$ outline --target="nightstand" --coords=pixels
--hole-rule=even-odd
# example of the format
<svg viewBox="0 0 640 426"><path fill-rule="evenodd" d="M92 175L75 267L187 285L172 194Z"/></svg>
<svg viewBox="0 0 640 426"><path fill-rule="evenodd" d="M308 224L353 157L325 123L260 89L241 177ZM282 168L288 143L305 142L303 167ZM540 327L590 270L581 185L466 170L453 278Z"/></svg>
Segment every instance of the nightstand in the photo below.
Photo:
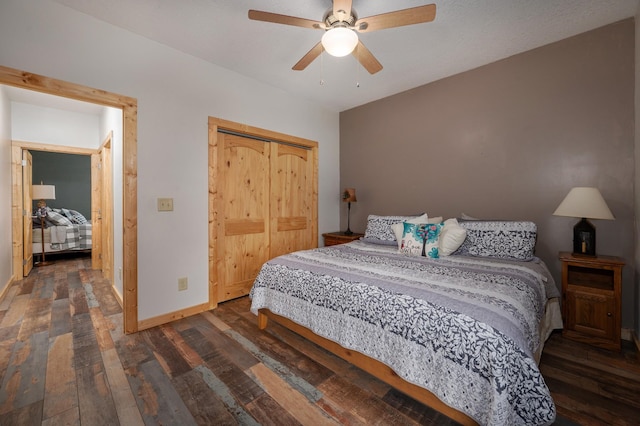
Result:
<svg viewBox="0 0 640 426"><path fill-rule="evenodd" d="M345 235L344 232L332 232L330 233L325 233L321 235L324 237L324 246L329 246L347 243L359 239L365 235L358 233L353 233L350 235Z"/></svg>
<svg viewBox="0 0 640 426"><path fill-rule="evenodd" d="M581 256L566 252L561 252L559 257L562 263L562 291L564 328L562 336L606 349L620 350L621 304L621 279L624 260L618 257L608 256Z"/></svg>

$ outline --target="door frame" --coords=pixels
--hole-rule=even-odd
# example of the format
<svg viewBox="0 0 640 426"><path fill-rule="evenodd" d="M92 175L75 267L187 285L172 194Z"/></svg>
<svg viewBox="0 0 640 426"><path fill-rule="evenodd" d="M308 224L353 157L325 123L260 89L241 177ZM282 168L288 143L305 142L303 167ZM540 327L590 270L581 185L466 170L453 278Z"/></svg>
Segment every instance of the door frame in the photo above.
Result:
<svg viewBox="0 0 640 426"><path fill-rule="evenodd" d="M125 334L138 332L138 310L137 295L138 291L137 218L137 99L77 84L7 67L0 66L0 84L41 92L120 109L123 114L123 246L123 326ZM13 275L16 279L16 271L22 271L23 241L21 222L22 216L22 200L12 201L13 257Z"/></svg>
<svg viewBox="0 0 640 426"><path fill-rule="evenodd" d="M93 169L94 165L94 159L97 155L97 150L90 149L38 143L19 141L14 140L12 143L13 162L16 169L16 175L24 171L21 165L18 157L23 158L23 152L37 151L52 152L63 154L91 156L91 182L92 194L91 199L92 207L94 204L94 186L100 185L100 182L95 180ZM95 241L100 241L101 237L100 230L94 230L92 236L92 269L103 269L99 261L101 257L101 247L95 245ZM24 217L31 216L27 213L31 211L31 207L24 204L24 196L27 192L24 191L24 181L20 181L16 179L13 183L13 189L12 193L14 197L21 196L23 201L18 210L24 212ZM19 262L24 265L25 241L24 231L23 233L22 242L14 238L14 244L20 244L23 249L23 255ZM21 202L17 198L13 200L14 205ZM16 254L14 251L14 262ZM100 179L101 175L96 177Z"/></svg>

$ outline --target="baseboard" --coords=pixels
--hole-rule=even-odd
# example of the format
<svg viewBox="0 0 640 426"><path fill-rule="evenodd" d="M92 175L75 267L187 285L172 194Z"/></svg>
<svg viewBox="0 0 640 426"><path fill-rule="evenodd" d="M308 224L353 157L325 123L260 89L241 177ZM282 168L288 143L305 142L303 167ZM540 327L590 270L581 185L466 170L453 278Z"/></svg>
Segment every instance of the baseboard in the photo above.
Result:
<svg viewBox="0 0 640 426"><path fill-rule="evenodd" d="M0 303L2 303L2 302L6 296L6 295L9 290L15 279L15 275L11 275L13 276L10 276L7 282L2 289L2 291L0 291Z"/></svg>
<svg viewBox="0 0 640 426"><path fill-rule="evenodd" d="M639 354L640 352L640 339L637 334L633 331L631 332L633 340L635 343L636 348Z"/></svg>
<svg viewBox="0 0 640 426"><path fill-rule="evenodd" d="M177 311L159 316L138 321L138 331L150 328L164 324L183 318L201 313L210 310L209 302L199 305Z"/></svg>
<svg viewBox="0 0 640 426"><path fill-rule="evenodd" d="M123 306L124 306L122 297L114 285L111 285L111 289L114 296L122 309L124 309Z"/></svg>

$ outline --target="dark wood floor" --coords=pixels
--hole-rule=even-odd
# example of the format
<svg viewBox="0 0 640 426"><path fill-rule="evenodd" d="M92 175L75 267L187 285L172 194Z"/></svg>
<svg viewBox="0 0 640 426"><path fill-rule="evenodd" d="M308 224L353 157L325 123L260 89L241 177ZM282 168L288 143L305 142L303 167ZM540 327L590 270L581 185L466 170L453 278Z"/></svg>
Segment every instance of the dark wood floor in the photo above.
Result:
<svg viewBox="0 0 640 426"><path fill-rule="evenodd" d="M275 425L320 424L426 424L439 425L454 424L450 420L401 394L356 368L283 328L271 324L265 333L257 329L247 297L225 303L215 310L131 335L123 335L121 310L108 285L98 272L90 270L90 258L60 259L55 264L36 269L24 280L14 283L0 306L0 425L106 425L271 424ZM640 402L640 361L632 346L626 344L622 353L617 354L565 340L557 333L549 341L540 365L558 407L558 424L639 424Z"/></svg>

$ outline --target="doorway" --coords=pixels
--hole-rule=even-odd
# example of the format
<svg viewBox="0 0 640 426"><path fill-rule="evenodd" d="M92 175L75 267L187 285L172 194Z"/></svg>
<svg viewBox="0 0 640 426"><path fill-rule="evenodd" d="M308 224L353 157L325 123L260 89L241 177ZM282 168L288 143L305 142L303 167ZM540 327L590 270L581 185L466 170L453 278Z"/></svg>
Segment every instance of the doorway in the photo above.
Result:
<svg viewBox="0 0 640 426"><path fill-rule="evenodd" d="M47 158L48 172L43 173L54 180L44 178L47 184L58 183L57 198L58 207L72 208L86 214L91 222L91 245L92 269L102 269L104 277L111 280L111 276L105 275L105 270L111 270L110 266L112 261L111 256L106 259L103 254L104 248L100 242L104 240L103 235L106 235L102 226L102 217L98 214L113 202L100 197L104 179L110 180L110 175L106 176L100 172L104 170L100 163L99 151L85 148L78 148L54 145L49 145L13 141L12 146L15 157L21 156L23 160L22 173L22 186L16 188L18 194L22 194L25 215L29 216L32 210L32 206L29 188L33 176L36 183L42 178L42 173L37 177L32 168L36 163L36 158ZM27 276L33 265L35 248L31 241L32 228L30 220L23 220L23 275ZM47 251L45 255L54 254L57 251ZM71 200L77 201L72 205L67 203ZM70 170L73 180L67 177ZM66 182L63 186L59 186L60 181ZM85 160L80 160L79 157L89 157ZM71 161L76 167L69 167ZM40 254L41 249L35 251ZM85 194L79 196L75 194Z"/></svg>
<svg viewBox="0 0 640 426"><path fill-rule="evenodd" d="M0 84L36 91L116 108L122 110L123 133L122 137L123 145L122 149L123 167L122 177L123 191L122 213L123 217L123 262L122 271L123 293L123 320L125 333L134 333L138 331L137 292L137 150L137 100L132 98L104 91L6 67L0 65ZM22 220L24 209L22 197L13 200L12 215L12 226L14 239L13 250L13 274L22 271L23 243ZM16 177L21 175L22 159L16 160L12 154L13 195L17 193Z"/></svg>

